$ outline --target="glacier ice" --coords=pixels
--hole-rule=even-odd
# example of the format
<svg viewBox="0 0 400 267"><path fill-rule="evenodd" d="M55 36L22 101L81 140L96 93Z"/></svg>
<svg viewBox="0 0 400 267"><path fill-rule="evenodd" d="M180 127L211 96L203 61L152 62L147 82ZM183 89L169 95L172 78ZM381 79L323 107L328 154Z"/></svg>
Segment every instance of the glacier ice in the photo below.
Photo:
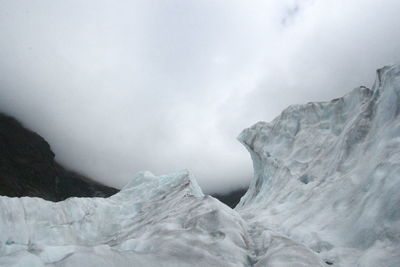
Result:
<svg viewBox="0 0 400 267"><path fill-rule="evenodd" d="M149 172L140 172L120 192L108 198L72 198L56 203L29 197L18 198L0 197L0 266L158 266L252 266L254 262L254 253L255 247L245 222L238 213L212 197L204 195L194 179L187 170L172 174L156 177ZM321 266L320 261L311 250L286 238L285 242L281 242L281 236L269 234L269 242L280 246L266 259L272 262L285 262L278 259L287 254L285 246L294 251L300 250L304 253L296 261L301 263L316 262L316 266Z"/></svg>
<svg viewBox="0 0 400 267"><path fill-rule="evenodd" d="M247 237L244 222L237 213L215 199L208 196L204 196L196 182L187 170L173 174L157 177L148 172L138 173L132 181L117 194L108 198L70 198L64 201L55 203L36 198L16 198L0 197L0 266L244 266L248 263L247 250Z"/></svg>
<svg viewBox="0 0 400 267"><path fill-rule="evenodd" d="M242 132L238 138L246 147L252 156L255 176L248 190L236 209L248 223L266 225L270 229L308 246L320 255L324 260L337 266L400 266L400 85L400 66L392 66L378 70L376 82L371 89L359 87L343 97L328 102L312 103L290 106L278 117L270 123L260 122Z"/></svg>
<svg viewBox="0 0 400 267"><path fill-rule="evenodd" d="M376 81L372 88L359 87L343 97L331 101L291 106L270 123L260 122L242 132L238 138L249 151L253 160L254 176L249 189L234 210L202 192L193 176L187 170L157 177L149 172L138 173L120 192L108 198L72 198L56 203L29 197L16 198L0 197L0 266L89 266L258 266L280 267L347 266L400 266L400 66L379 69Z"/></svg>

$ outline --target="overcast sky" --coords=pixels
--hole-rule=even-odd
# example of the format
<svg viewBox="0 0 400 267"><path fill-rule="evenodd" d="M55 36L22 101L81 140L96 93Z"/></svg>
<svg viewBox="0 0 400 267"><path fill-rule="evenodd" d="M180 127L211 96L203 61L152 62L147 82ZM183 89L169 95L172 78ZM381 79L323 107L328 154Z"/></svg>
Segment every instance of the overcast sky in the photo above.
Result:
<svg viewBox="0 0 400 267"><path fill-rule="evenodd" d="M67 166L101 182L120 188L128 182L137 171L149 170L156 174L163 174L186 168L193 172L205 192L224 191L247 185L252 177L252 165L248 153L235 139L241 130L261 120L270 121L290 104L329 100L341 96L359 85L371 86L377 68L400 61L400 0L266 0L262 1L212 0L131 0L127 1L83 0L39 0L35 1L0 0L0 110L14 116L41 135L50 143L58 161Z"/></svg>

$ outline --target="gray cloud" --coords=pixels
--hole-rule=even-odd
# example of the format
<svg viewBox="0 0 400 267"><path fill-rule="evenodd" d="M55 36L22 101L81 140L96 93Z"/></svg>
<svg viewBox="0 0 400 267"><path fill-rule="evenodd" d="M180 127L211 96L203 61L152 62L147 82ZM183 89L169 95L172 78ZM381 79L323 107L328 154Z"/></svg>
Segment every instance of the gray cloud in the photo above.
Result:
<svg viewBox="0 0 400 267"><path fill-rule="evenodd" d="M271 120L284 108L290 104L331 99L342 95L355 86L372 84L375 69L386 64L398 62L400 58L400 22L396 13L400 8L400 2L396 0L363 0L337 1L331 0L237 1L177 1L63 1L42 0L38 1L0 1L0 109L16 117L41 134L49 141L60 162L106 184L121 187L139 170L148 170L161 174L185 168L191 169L206 192L229 190L248 183L252 175L250 158L235 138L242 129L260 120Z"/></svg>

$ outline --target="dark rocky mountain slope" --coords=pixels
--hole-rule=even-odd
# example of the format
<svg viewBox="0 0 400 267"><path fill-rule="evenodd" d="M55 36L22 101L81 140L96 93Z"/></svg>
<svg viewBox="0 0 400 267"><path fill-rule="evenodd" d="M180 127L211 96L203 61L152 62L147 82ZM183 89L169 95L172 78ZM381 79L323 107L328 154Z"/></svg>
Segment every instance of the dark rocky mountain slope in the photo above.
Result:
<svg viewBox="0 0 400 267"><path fill-rule="evenodd" d="M67 170L55 161L55 155L46 141L36 133L27 129L15 119L9 116L0 113L0 195L15 197L25 196L38 197L53 201L60 201L72 196L83 197L106 197L114 194L119 191L114 188L105 186L91 180L75 172Z"/></svg>
<svg viewBox="0 0 400 267"><path fill-rule="evenodd" d="M214 198L216 198L227 205L232 208L232 209L236 207L236 206L240 201L241 197L246 193L247 189L248 188L240 188L230 192L222 194L223 193L219 193L211 194Z"/></svg>

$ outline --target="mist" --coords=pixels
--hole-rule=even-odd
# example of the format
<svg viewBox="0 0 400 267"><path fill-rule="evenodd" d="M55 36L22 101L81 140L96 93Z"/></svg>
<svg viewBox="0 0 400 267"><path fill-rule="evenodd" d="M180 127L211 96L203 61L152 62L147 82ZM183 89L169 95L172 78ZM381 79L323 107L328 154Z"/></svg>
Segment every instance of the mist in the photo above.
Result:
<svg viewBox="0 0 400 267"><path fill-rule="evenodd" d="M305 1L290 0L276 1L176 1L65 1L42 0L38 1L0 1L0 110L17 118L48 141L56 155L57 161L102 183L121 188L139 171L148 170L156 174L163 174L183 169L191 170L205 192L223 192L246 186L252 178L252 163L246 150L235 138L242 130L261 120L270 121L289 105L317 101L326 101L343 95L358 85L370 86L375 78L375 69L400 61L400 20L397 13L400 9L400 2L395 0Z"/></svg>

